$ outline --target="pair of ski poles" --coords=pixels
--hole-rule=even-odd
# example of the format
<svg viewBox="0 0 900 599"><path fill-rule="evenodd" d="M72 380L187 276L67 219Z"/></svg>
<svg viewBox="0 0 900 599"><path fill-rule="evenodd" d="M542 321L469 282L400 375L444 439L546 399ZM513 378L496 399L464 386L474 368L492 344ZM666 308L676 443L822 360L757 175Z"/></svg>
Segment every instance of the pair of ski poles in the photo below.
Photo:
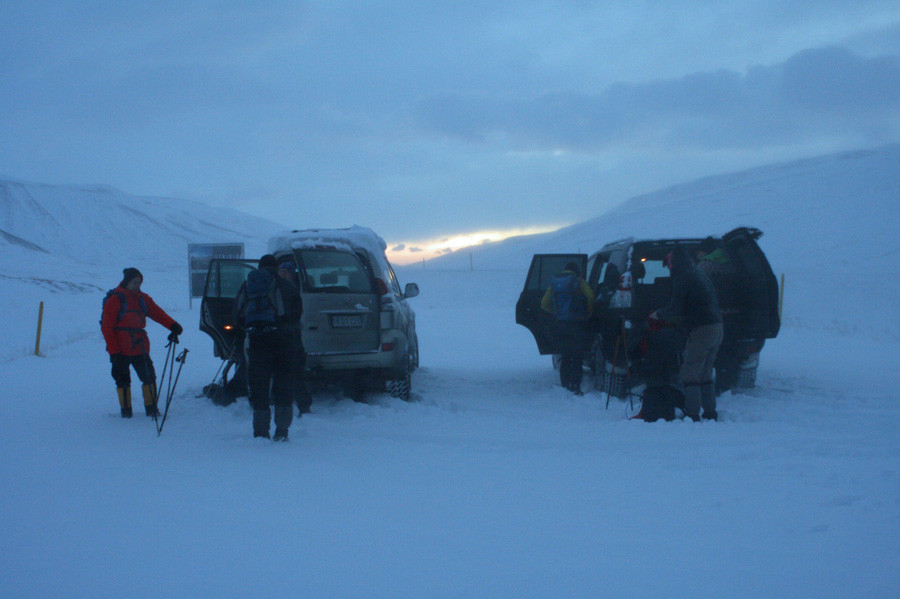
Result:
<svg viewBox="0 0 900 599"><path fill-rule="evenodd" d="M166 375L169 374L169 383L166 392L166 399L165 406L161 421L159 419L158 401L160 393L157 391L157 408L154 414L154 422L156 426L158 437L160 436L173 398L175 387L177 383L188 352L186 348L176 355L174 349L178 342L177 336L170 338L167 346L167 353L159 385L157 390L162 390L165 385ZM173 378L174 366L175 362L179 362L179 367Z"/></svg>

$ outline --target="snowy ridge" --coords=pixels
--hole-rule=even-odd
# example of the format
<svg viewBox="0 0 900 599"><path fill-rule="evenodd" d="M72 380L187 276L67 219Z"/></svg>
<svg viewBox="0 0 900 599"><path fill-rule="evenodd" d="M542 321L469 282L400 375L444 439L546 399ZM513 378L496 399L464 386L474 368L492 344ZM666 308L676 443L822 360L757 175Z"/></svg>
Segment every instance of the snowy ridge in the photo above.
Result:
<svg viewBox="0 0 900 599"><path fill-rule="evenodd" d="M133 196L110 187L45 185L6 180L0 182L0 229L6 242L34 252L43 250L58 260L92 266L140 264L145 268L165 270L175 265L186 264L186 247L188 243L217 242L247 242L258 248L259 240L284 227L271 222L226 209L213 208L196 202L176 199ZM0 258L0 269L14 268L14 262Z"/></svg>
<svg viewBox="0 0 900 599"><path fill-rule="evenodd" d="M872 150L832 155L701 179L631 199L600 217L550 233L516 238L463 250L427 261L425 269L469 270L470 258L476 270L527 268L534 253L593 253L605 243L626 237L697 237L724 233L738 226L754 226L765 233L759 242L777 276L785 276L784 323L809 330L824 329L843 335L862 335L875 339L900 340L900 311L896 310L895 283L900 267L900 144ZM815 303L805 301L815 296Z"/></svg>
<svg viewBox="0 0 900 599"><path fill-rule="evenodd" d="M891 145L879 149L837 154L705 178L636 197L596 218L549 233L510 239L465 249L429 260L428 268L469 270L469 252L477 269L527 268L533 252L594 252L607 242L626 237L694 237L723 233L739 226L754 226L764 231L762 244L775 270L808 265L810 260L842 269L882 268L878 262L858 260L862 256L900 262L900 178L900 145Z"/></svg>

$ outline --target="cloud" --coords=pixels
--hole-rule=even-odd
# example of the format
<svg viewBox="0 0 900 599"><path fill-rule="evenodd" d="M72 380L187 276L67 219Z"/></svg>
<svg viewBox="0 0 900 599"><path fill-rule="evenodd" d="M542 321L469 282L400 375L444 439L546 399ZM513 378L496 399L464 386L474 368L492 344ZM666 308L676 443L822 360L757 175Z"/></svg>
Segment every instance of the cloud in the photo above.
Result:
<svg viewBox="0 0 900 599"><path fill-rule="evenodd" d="M409 252L413 252L413 253L425 251L421 248L417 247L410 247L409 250Z"/></svg>
<svg viewBox="0 0 900 599"><path fill-rule="evenodd" d="M729 70L698 73L678 78L639 83L618 83L597 94L566 92L546 94L533 99L501 99L460 94L440 94L422 100L418 105L418 122L421 128L474 143L503 138L515 148L551 150L556 148L593 151L621 144L712 149L757 147L768 144L795 143L833 135L872 137L872 143L895 134L900 118L900 56L893 55L865 58L839 46L802 51L779 65L751 68L744 74Z"/></svg>
<svg viewBox="0 0 900 599"><path fill-rule="evenodd" d="M401 252L406 248L405 244L398 244L389 251L396 252Z"/></svg>

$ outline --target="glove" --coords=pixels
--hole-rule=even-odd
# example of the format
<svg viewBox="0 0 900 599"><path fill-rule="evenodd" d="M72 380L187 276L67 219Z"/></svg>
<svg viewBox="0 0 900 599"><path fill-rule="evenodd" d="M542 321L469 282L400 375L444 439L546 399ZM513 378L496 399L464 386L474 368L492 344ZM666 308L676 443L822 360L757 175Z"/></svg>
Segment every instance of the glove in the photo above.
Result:
<svg viewBox="0 0 900 599"><path fill-rule="evenodd" d="M178 343L178 335L174 330L168 335L167 340L171 342Z"/></svg>
<svg viewBox="0 0 900 599"><path fill-rule="evenodd" d="M173 335L177 337L179 335L183 333L183 328L179 323L175 322L173 322L173 323L169 328ZM170 338L171 340L171 335Z"/></svg>

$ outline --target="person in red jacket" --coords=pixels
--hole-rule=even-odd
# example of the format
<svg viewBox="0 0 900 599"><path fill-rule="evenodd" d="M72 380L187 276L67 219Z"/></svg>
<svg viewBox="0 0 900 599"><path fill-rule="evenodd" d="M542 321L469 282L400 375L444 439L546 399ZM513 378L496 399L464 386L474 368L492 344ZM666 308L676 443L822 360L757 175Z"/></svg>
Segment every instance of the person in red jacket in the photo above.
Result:
<svg viewBox="0 0 900 599"><path fill-rule="evenodd" d="M123 271L123 279L117 288L109 292L103 306L101 327L112 366L112 376L116 383L122 418L132 418L130 369L133 367L142 383L142 392L147 416L158 416L156 378L153 363L149 355L150 343L145 329L147 317L159 323L171 331L168 340L177 342L177 336L183 332L183 328L154 303L151 297L140 290L143 279L139 269L126 267Z"/></svg>

